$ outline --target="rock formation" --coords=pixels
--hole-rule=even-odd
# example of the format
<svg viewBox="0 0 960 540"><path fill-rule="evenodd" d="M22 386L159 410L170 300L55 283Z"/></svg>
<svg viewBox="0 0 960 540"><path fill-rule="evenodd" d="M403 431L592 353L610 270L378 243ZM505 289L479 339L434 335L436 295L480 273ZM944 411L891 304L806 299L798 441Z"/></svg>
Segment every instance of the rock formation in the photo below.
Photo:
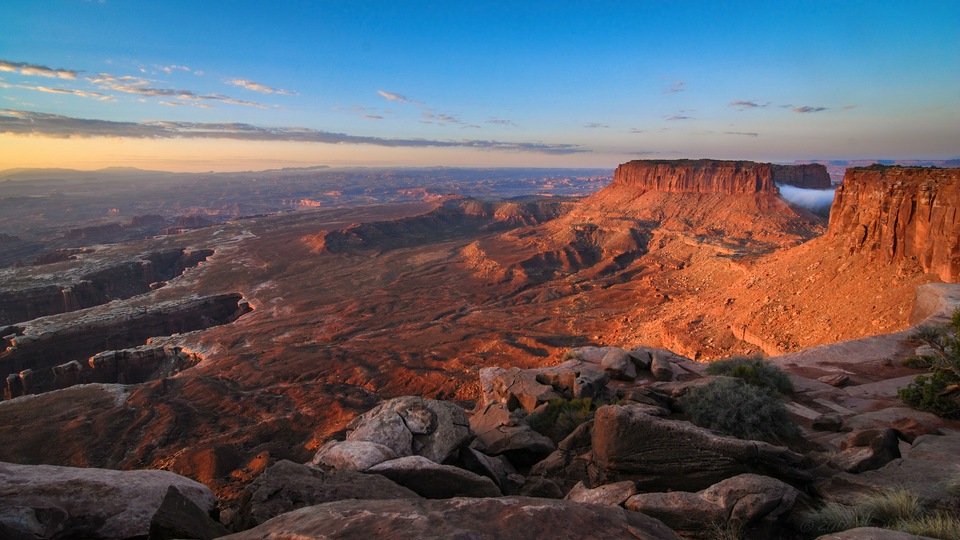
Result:
<svg viewBox="0 0 960 540"><path fill-rule="evenodd" d="M771 165L775 184L784 184L807 189L828 189L832 187L831 178L825 166L821 164L802 164L798 165Z"/></svg>
<svg viewBox="0 0 960 540"><path fill-rule="evenodd" d="M960 169L873 166L866 168L848 169L842 185L838 188L832 208L828 237L843 240L850 253L865 253L873 255L879 263L904 267L907 272L912 267L936 274L942 281L953 282L960 278Z"/></svg>

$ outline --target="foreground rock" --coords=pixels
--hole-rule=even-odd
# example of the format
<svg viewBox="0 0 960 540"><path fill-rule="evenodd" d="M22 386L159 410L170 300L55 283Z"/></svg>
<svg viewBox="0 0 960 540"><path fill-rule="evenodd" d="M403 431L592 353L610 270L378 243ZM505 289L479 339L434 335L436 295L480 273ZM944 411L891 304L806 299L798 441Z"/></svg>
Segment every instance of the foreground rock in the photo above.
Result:
<svg viewBox="0 0 960 540"><path fill-rule="evenodd" d="M278 515L307 506L348 499L391 499L418 498L417 494L379 475L370 475L349 471L337 471L333 473L284 460L280 460L269 468L247 487L240 505L238 521L239 528L254 527Z"/></svg>
<svg viewBox="0 0 960 540"><path fill-rule="evenodd" d="M203 512L209 514L216 507L216 498L209 488L197 482L167 471L153 470L125 471L0 463L0 538L92 538L115 539L138 537L146 537L150 530L151 521L171 487Z"/></svg>
<svg viewBox="0 0 960 540"><path fill-rule="evenodd" d="M634 480L641 491L700 490L725 479L747 472L762 474L793 482L808 482L813 478L804 468L804 460L802 456L784 448L757 441L750 441L719 436L687 422L668 420L647 414L642 405L606 406L597 410L592 431L592 458L597 472L593 474L594 485L619 480Z"/></svg>
<svg viewBox="0 0 960 540"><path fill-rule="evenodd" d="M680 538L660 522L652 518L620 508L578 504L570 502L520 497L478 499L361 501L342 501L305 508L279 516L251 530L225 537L232 540L258 539L270 537L307 538L447 539L451 538L539 540L544 538L555 540L594 538L649 540L670 540Z"/></svg>
<svg viewBox="0 0 960 540"><path fill-rule="evenodd" d="M493 480L454 466L437 464L421 456L408 456L382 463L370 468L368 472L382 475L396 483L409 489L426 498L439 499L458 497L500 497L502 493Z"/></svg>

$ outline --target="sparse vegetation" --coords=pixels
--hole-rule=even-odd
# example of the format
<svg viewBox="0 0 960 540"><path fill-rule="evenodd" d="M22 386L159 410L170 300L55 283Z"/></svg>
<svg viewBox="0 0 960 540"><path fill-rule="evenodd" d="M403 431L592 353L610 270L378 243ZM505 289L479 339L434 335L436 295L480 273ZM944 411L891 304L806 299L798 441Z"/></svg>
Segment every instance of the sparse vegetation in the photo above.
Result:
<svg viewBox="0 0 960 540"><path fill-rule="evenodd" d="M777 441L794 437L799 434L799 429L789 415L780 397L771 389L749 384L737 378L722 377L712 380L704 386L693 390L681 400L681 405L692 421L696 425L728 434L741 439Z"/></svg>
<svg viewBox="0 0 960 540"><path fill-rule="evenodd" d="M708 537L714 540L743 540L746 532L743 522L734 520L713 523L708 533Z"/></svg>
<svg viewBox="0 0 960 540"><path fill-rule="evenodd" d="M942 511L930 511L925 508L917 495L905 489L899 489L864 496L856 505L849 506L830 501L806 516L816 530L823 533L843 531L858 527L871 526L900 531L912 534L936 538L960 540L960 518L954 513Z"/></svg>
<svg viewBox="0 0 960 540"><path fill-rule="evenodd" d="M591 398L573 399L560 399L551 399L542 410L532 413L526 417L526 421L531 428L557 443L574 431L577 427L593 418L595 408Z"/></svg>
<svg viewBox="0 0 960 540"><path fill-rule="evenodd" d="M932 374L917 376L913 382L898 391L898 395L903 402L912 407L931 412L945 418L960 418L960 310L956 310L946 328L936 328L928 326L919 327L913 337L917 341L928 346L932 353L919 358L928 364Z"/></svg>
<svg viewBox="0 0 960 540"><path fill-rule="evenodd" d="M956 497L960 497L960 471L956 471L947 478L944 482L944 486L946 490L951 496Z"/></svg>
<svg viewBox="0 0 960 540"><path fill-rule="evenodd" d="M763 359L759 354L752 357L738 356L714 362L708 366L706 372L711 375L721 375L739 378L754 386L772 389L782 393L788 394L793 392L793 386L787 374L778 367Z"/></svg>

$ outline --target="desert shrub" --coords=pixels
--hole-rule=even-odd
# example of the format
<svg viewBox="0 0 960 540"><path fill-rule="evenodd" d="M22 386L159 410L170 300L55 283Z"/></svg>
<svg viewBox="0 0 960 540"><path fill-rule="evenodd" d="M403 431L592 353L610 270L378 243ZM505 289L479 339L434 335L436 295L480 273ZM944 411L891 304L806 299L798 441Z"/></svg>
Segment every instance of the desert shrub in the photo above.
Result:
<svg viewBox="0 0 960 540"><path fill-rule="evenodd" d="M818 509L807 514L807 519L816 531L822 533L837 532L859 527L871 526L900 531L917 535L960 540L960 519L956 514L942 511L927 511L916 494L904 489L897 489L863 496L855 505L849 506L833 502L828 502Z"/></svg>
<svg viewBox="0 0 960 540"><path fill-rule="evenodd" d="M793 393L793 386L788 375L776 365L764 360L760 355L750 357L736 356L729 359L721 360L711 363L705 371L710 375L737 377L752 385L775 390L784 393Z"/></svg>
<svg viewBox="0 0 960 540"><path fill-rule="evenodd" d="M913 355L906 358L901 361L902 366L914 369L928 369L932 367L931 358L917 355Z"/></svg>
<svg viewBox="0 0 960 540"><path fill-rule="evenodd" d="M531 428L556 442L561 441L579 426L593 418L594 412L593 402L590 398L572 399L565 399L559 398L550 400L544 408L528 415L525 419L527 423Z"/></svg>
<svg viewBox="0 0 960 540"><path fill-rule="evenodd" d="M933 413L944 418L960 418L960 393L947 390L957 385L958 380L945 371L935 371L929 375L918 375L909 385L898 390L898 397L908 406Z"/></svg>
<svg viewBox="0 0 960 540"><path fill-rule="evenodd" d="M705 428L722 432L741 439L758 440L778 440L798 435L799 431L778 395L772 390L748 384L739 379L723 377L712 380L701 387L691 390L681 401L681 406L694 424Z"/></svg>
<svg viewBox="0 0 960 540"><path fill-rule="evenodd" d="M580 355L578 351L572 350L568 350L562 355L561 360L563 362L571 360L580 360Z"/></svg>
<svg viewBox="0 0 960 540"><path fill-rule="evenodd" d="M737 520L730 520L726 521L719 521L711 524L708 533L708 537L712 540L743 540L746 530L744 522Z"/></svg>
<svg viewBox="0 0 960 540"><path fill-rule="evenodd" d="M919 326L912 337L918 342L928 345L932 351L932 355L924 355L923 359L929 363L930 375L919 375L906 387L899 389L898 396L905 404L918 409L928 411L946 418L960 418L960 309L954 311L950 322L944 329L928 326Z"/></svg>

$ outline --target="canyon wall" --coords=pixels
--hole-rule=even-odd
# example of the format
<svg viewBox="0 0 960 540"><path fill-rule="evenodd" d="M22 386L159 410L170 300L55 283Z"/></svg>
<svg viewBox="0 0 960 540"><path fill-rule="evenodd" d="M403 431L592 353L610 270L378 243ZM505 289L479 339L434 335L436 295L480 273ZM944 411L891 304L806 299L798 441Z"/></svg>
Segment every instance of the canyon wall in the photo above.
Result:
<svg viewBox="0 0 960 540"><path fill-rule="evenodd" d="M832 186L831 178L825 166L821 164L803 164L801 165L771 165L774 182L778 184L785 184L808 189L830 189Z"/></svg>
<svg viewBox="0 0 960 540"><path fill-rule="evenodd" d="M848 169L842 185L838 189L832 206L828 237L842 240L850 253L865 253L875 255L880 262L901 265L908 271L913 267L937 275L942 281L955 282L960 275L960 169L873 166L866 168Z"/></svg>

